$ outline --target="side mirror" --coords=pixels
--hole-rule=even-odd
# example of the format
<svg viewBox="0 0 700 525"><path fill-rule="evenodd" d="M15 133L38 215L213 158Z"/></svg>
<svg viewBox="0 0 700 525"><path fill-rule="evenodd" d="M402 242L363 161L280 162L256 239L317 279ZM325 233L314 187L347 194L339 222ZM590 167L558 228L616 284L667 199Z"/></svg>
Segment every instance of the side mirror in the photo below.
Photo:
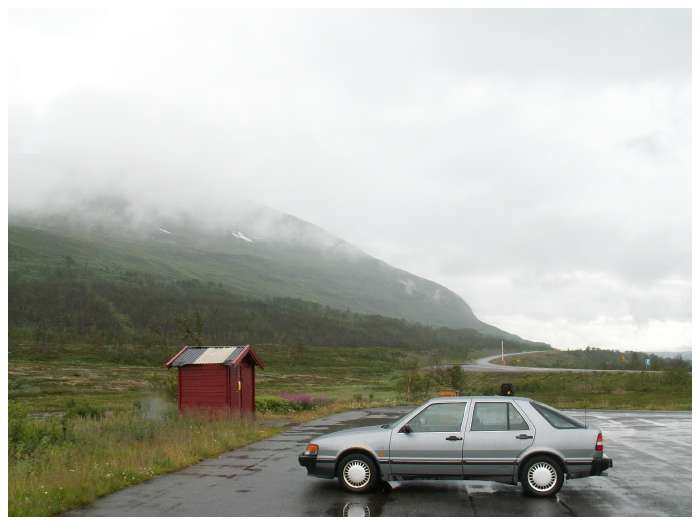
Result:
<svg viewBox="0 0 700 525"><path fill-rule="evenodd" d="M411 427L407 424L405 425L404 425L399 429L399 433L404 433L408 434L412 432L412 431Z"/></svg>

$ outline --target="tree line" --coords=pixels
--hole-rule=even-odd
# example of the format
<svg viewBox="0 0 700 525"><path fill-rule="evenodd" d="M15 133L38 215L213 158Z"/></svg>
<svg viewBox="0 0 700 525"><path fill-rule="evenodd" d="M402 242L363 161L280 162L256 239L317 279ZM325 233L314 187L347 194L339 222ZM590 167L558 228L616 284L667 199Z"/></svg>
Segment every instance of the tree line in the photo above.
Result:
<svg viewBox="0 0 700 525"><path fill-rule="evenodd" d="M67 342L130 344L163 348L181 344L207 344L272 343L355 347L378 346L421 350L426 349L456 350L497 348L501 341L470 329L454 329L434 327L387 317L338 310L308 301L290 298L253 299L232 293L220 283L191 280L167 281L148 274L126 271L110 277L95 274L66 260L63 264L30 279L13 272L8 277L10 339L42 343ZM510 346L521 350L548 349L548 344L511 341Z"/></svg>

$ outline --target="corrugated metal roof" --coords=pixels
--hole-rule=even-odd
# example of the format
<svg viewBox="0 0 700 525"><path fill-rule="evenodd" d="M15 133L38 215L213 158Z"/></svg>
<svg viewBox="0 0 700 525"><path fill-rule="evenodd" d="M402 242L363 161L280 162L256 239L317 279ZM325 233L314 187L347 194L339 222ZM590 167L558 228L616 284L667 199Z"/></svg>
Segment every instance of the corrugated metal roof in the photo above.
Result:
<svg viewBox="0 0 700 525"><path fill-rule="evenodd" d="M236 360L241 353L246 349L246 346L232 346L228 347L188 347L168 366L177 367L194 364L227 364Z"/></svg>

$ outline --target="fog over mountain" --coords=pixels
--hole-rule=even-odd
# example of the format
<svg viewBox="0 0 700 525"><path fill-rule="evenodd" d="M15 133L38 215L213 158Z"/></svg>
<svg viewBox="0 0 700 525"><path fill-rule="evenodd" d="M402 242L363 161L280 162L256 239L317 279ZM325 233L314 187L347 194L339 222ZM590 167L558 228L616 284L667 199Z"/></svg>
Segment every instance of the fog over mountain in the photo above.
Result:
<svg viewBox="0 0 700 525"><path fill-rule="evenodd" d="M387 264L312 224L257 204L243 201L225 209L161 210L155 207L143 207L111 193L84 201L74 200L69 208L54 207L11 212L9 234L10 282L27 282L38 274L45 277L68 267L81 268L86 277L120 286L122 279L141 278L148 282L158 279L161 284L195 280L210 285L223 287L243 297L267 300L283 297L310 301L343 311L384 316L432 326L475 330L484 335L520 342L521 338L480 321L463 299L445 287ZM499 341L494 339L489 342L495 349ZM22 159L16 157L15 162L21 166Z"/></svg>
<svg viewBox="0 0 700 525"><path fill-rule="evenodd" d="M690 10L654 10L274 11L79 11L13 10L9 20L9 205L11 213L50 213L107 195L123 198L138 210L156 209L173 216L183 212L213 222L253 203L298 217L347 242L350 253L367 254L453 290L471 306L478 318L514 334L563 348L591 346L626 349L672 348L690 345ZM256 238L244 229L229 232L241 246Z"/></svg>

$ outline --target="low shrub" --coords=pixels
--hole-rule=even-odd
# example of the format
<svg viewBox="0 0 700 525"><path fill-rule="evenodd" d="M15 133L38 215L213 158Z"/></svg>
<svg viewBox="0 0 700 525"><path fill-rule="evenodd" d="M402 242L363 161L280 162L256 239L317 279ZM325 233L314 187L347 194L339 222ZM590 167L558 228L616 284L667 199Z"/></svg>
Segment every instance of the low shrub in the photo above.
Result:
<svg viewBox="0 0 700 525"><path fill-rule="evenodd" d="M303 409L302 406L289 400L274 396L256 396L256 411L267 413L289 413L298 411Z"/></svg>
<svg viewBox="0 0 700 525"><path fill-rule="evenodd" d="M179 391L179 386L178 375L174 373L168 373L164 374L160 373L153 373L148 379L148 383L153 391L162 395L168 400L177 402Z"/></svg>
<svg viewBox="0 0 700 525"><path fill-rule="evenodd" d="M127 443L130 442L138 442L149 441L154 438L159 427L159 423L152 420L147 420L140 413L136 412L122 418L122 423L113 430L113 435L116 440Z"/></svg>
<svg viewBox="0 0 700 525"><path fill-rule="evenodd" d="M105 414L105 408L93 405L86 401L77 401L73 399L69 399L66 404L65 418L77 417L82 418L87 418L95 420L98 420L103 418Z"/></svg>
<svg viewBox="0 0 700 525"><path fill-rule="evenodd" d="M316 396L309 394L301 394L281 393L280 397L290 402L298 405L305 410L330 404L330 400L324 397Z"/></svg>
<svg viewBox="0 0 700 525"><path fill-rule="evenodd" d="M692 376L686 368L673 368L663 372L663 377L662 381L667 385L671 385L679 389L683 389L692 385Z"/></svg>
<svg viewBox="0 0 700 525"><path fill-rule="evenodd" d="M49 446L59 444L67 440L66 428L55 419L47 419L31 418L26 411L13 403L10 403L8 417L8 451L10 459L20 459L30 457L35 451L48 448Z"/></svg>

